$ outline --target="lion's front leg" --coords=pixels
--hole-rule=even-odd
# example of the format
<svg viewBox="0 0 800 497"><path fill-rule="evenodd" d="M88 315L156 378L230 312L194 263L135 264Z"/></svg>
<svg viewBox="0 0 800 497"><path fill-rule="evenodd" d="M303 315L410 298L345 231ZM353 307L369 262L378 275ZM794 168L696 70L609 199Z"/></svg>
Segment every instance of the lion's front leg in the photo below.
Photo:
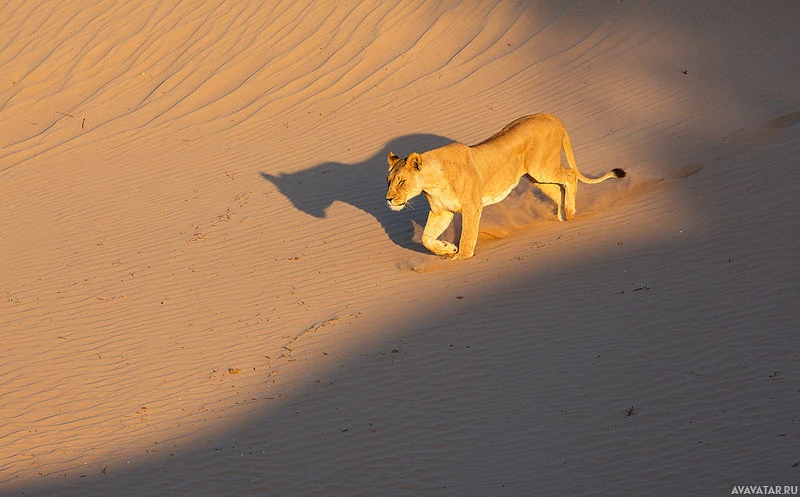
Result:
<svg viewBox="0 0 800 497"><path fill-rule="evenodd" d="M475 208L462 210L462 230L459 245L458 252L454 255L453 259L466 259L473 256L478 237L480 220L482 212L482 206Z"/></svg>
<svg viewBox="0 0 800 497"><path fill-rule="evenodd" d="M450 224L453 218L454 214L448 211L443 211L437 214L430 210L428 217L422 236L422 242L425 247L432 252L438 255L445 256L453 256L458 250L456 246L451 243L437 239L446 229Z"/></svg>

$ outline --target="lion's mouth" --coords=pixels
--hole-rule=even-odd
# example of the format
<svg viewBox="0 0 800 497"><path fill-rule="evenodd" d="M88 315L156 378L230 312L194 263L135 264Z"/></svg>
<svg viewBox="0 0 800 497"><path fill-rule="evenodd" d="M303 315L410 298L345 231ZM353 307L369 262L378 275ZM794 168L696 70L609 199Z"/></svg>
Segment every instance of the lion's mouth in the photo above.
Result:
<svg viewBox="0 0 800 497"><path fill-rule="evenodd" d="M387 204L391 210L395 211L399 211L403 209L404 208L406 204L405 202L398 204L396 204L391 201L387 200Z"/></svg>

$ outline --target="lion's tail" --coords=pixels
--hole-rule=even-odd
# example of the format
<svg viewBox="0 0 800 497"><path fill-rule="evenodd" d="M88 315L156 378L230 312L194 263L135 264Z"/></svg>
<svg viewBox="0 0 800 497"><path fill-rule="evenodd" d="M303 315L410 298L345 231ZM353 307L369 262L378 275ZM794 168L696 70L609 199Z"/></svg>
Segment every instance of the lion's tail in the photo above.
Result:
<svg viewBox="0 0 800 497"><path fill-rule="evenodd" d="M626 176L626 172L622 169L618 168L613 169L609 172L598 178L589 178L583 175L577 166L569 137L565 130L562 144L570 168L574 170L578 179L585 183L593 184L601 182L611 178L622 178Z"/></svg>

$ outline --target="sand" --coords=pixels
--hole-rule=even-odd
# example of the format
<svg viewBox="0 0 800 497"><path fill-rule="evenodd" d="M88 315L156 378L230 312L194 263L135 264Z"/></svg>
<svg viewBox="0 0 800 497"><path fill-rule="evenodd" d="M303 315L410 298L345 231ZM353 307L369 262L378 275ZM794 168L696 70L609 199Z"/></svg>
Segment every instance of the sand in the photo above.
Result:
<svg viewBox="0 0 800 497"><path fill-rule="evenodd" d="M736 485L796 485L800 479L800 213L800 68L799 5L794 2L543 2L477 1L351 2L162 1L156 2L27 0L0 4L0 416L0 495L729 495ZM475 258L461 262L438 259L418 243L428 206L422 197L401 213L384 205L386 154L422 151L454 141L477 143L519 116L537 112L556 113L568 126L579 167L589 176L622 166L628 178L579 187L577 219L559 224L552 206L526 184L485 212ZM457 224L444 237L456 240Z"/></svg>

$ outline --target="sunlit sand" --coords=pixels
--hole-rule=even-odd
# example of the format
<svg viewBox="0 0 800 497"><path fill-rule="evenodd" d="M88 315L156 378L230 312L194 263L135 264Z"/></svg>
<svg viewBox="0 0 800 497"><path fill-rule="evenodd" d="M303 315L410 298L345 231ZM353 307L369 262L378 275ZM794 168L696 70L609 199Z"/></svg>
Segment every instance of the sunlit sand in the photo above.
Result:
<svg viewBox="0 0 800 497"><path fill-rule="evenodd" d="M311 2L60 2L44 0L0 4L0 495L538 495L728 495L734 485L797 483L799 350L798 191L800 8L793 3L683 2ZM474 258L456 262L433 256L419 242L429 208L421 196L399 213L386 207L386 157L437 148L449 142L477 143L517 117L538 112L557 114L570 134L578 165L588 177L623 167L627 178L579 188L576 219L559 224L553 203L527 182L484 212ZM459 217L442 238L458 240Z"/></svg>

